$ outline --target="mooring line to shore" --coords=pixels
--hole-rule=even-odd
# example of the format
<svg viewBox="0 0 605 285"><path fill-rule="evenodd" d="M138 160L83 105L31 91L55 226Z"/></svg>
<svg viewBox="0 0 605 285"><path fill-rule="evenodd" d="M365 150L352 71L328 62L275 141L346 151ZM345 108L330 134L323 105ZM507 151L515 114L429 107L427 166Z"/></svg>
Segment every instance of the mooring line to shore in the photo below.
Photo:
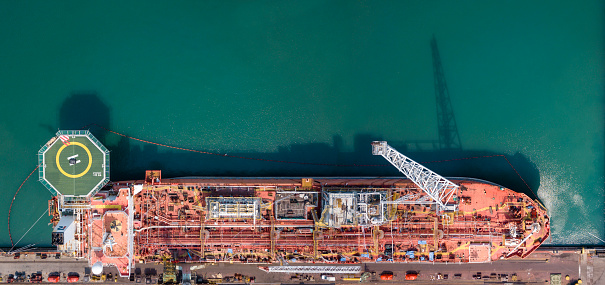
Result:
<svg viewBox="0 0 605 285"><path fill-rule="evenodd" d="M506 156L502 155L507 162L515 172L517 175L523 182L526 186L535 196L536 197L538 197L537 193L533 191L530 187L522 177L520 174L513 166Z"/></svg>
<svg viewBox="0 0 605 285"><path fill-rule="evenodd" d="M17 195L25 183L31 176L40 166L42 164L38 164L21 184L15 193L10 205L8 213L8 221L7 226L8 224L8 232L11 243L11 246L15 247L14 246L15 244L13 243L10 226L10 220L12 208L14 201Z"/></svg>
<svg viewBox="0 0 605 285"><path fill-rule="evenodd" d="M596 236L589 232L585 232L587 233L593 237L604 243L605 243L605 240L602 239Z"/></svg>
<svg viewBox="0 0 605 285"><path fill-rule="evenodd" d="M9 252L13 250L14 248L25 236L38 222L48 211L48 207L36 221L23 235L11 248L9 251Z"/></svg>

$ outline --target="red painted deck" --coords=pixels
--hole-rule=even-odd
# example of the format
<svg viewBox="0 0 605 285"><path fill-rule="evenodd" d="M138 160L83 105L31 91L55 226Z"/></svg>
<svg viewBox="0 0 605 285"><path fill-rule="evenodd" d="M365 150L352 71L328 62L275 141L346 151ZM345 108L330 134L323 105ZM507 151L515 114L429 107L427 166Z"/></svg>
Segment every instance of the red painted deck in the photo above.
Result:
<svg viewBox="0 0 605 285"><path fill-rule="evenodd" d="M128 205L127 195L130 189L126 188L124 189L116 189L119 195L107 199L107 192L99 194L96 198L91 201L91 210L89 222L91 224L89 236L91 246L87 250L89 257L89 263L91 266L100 260L106 266L113 266L117 268L122 276L128 276L128 265L129 261L127 256L128 246L127 232L128 216L125 211ZM107 242L104 241L109 233L113 238L113 242Z"/></svg>
<svg viewBox="0 0 605 285"><path fill-rule="evenodd" d="M322 206L322 193L331 191L352 192L382 192L390 202L406 195L415 195L421 199L425 194L407 179L341 179L319 178L307 185L300 179L213 179L166 179L158 181L127 181L113 184L116 197L99 192L106 197L93 200L88 222L90 226L90 246L88 252L91 265L100 260L108 266L113 264L125 275L128 271L128 243L127 236L129 191L134 192L134 184L143 184L133 197L134 262L159 262L166 256L180 261L274 262L280 258L295 259L299 262L350 263L366 261L426 262L484 262L516 256L526 257L548 237L550 228L546 210L537 202L522 194L491 184L472 180L452 181L461 186L450 203L458 205L458 211L437 213L430 206L402 204L387 206L388 221L381 225L362 227L352 224L334 228L327 227ZM213 218L206 202L208 197L234 197L234 205L222 205L226 212ZM275 204L290 201L292 209L279 214L297 218L278 219ZM111 233L115 241L112 252L103 243L104 233ZM258 213L251 212L251 206L244 206L251 201L258 201Z"/></svg>

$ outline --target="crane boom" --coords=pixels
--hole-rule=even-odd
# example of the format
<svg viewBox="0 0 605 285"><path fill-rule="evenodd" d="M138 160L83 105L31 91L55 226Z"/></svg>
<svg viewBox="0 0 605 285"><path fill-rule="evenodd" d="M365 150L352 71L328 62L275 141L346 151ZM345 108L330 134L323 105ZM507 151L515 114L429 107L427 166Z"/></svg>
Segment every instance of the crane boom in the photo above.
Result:
<svg viewBox="0 0 605 285"><path fill-rule="evenodd" d="M372 154L382 156L419 187L438 204L444 209L449 200L459 187L459 186L409 158L395 150L395 149L388 145L386 141L374 141L372 144Z"/></svg>

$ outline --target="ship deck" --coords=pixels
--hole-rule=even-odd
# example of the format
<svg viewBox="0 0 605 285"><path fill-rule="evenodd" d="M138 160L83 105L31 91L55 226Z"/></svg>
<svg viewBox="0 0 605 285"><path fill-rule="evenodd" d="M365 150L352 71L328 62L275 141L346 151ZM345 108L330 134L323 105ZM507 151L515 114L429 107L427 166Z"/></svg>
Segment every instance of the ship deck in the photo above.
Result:
<svg viewBox="0 0 605 285"><path fill-rule="evenodd" d="M110 265L116 267L122 276L128 276L129 269L128 244L128 215L127 213L129 188L123 188L116 191L116 195L109 196L107 192L99 193L91 202L91 209L87 217L90 231L88 234L90 245L86 251L91 266L97 262L101 262L106 266Z"/></svg>
<svg viewBox="0 0 605 285"><path fill-rule="evenodd" d="M182 262L225 262L268 263L284 260L300 262L355 263L371 261L418 262L486 262L514 256L526 257L549 236L549 221L544 208L527 196L496 185L470 180L452 180L460 186L451 202L458 210L438 213L425 194L407 179L354 179L340 178L292 179L230 179L206 178L202 179L172 179L115 183L112 190L116 195L101 191L93 202L90 220L90 263L101 261L106 264L113 264L121 270L128 266L127 250L128 244L124 230L128 224L128 191L133 191L133 262L158 262L168 257ZM112 233L114 251L108 251L107 233ZM116 229L115 224L120 222L121 228Z"/></svg>

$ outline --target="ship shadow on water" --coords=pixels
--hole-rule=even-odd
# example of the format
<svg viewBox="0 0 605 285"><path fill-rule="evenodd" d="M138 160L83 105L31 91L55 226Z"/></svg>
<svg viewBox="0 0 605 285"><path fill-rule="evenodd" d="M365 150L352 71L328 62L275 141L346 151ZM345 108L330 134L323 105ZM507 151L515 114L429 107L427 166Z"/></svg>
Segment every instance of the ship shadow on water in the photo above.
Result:
<svg viewBox="0 0 605 285"><path fill-rule="evenodd" d="M391 177L404 176L397 169L380 156L372 156L370 143L375 140L381 140L379 136L359 134L355 136L355 146L353 151L343 151L339 145L340 137L334 136L334 144L321 143L297 144L282 147L276 152L229 152L228 155L247 157L247 159L202 154L183 151L164 150L160 151L156 145L130 146L131 140L122 139L118 148L112 151L112 180L130 180L134 177L141 179L146 169L161 169L163 177L217 176L268 177L369 177L384 176ZM407 156L445 177L466 177L486 180L526 194L533 198L537 198L531 189L538 189L540 181L538 169L527 157L520 153L505 157L500 154L489 151L475 150L441 151L406 151L405 145L390 144ZM251 159L274 160L283 162L259 161Z"/></svg>
<svg viewBox="0 0 605 285"><path fill-rule="evenodd" d="M111 152L111 181L143 179L145 170L162 170L163 178L200 176L259 177L331 177L381 176L394 177L403 175L381 157L372 155L370 142L381 139L380 134L358 134L354 136L353 150L345 150L343 139L335 134L332 143L291 144L280 147L276 152L229 151L228 155L245 157L250 159L237 158L221 155L211 155L165 148L150 144L145 144L113 134L95 125L111 128L111 108L104 103L95 92L79 92L67 97L60 109L60 129L89 129ZM525 155L518 153L504 158L503 154L487 150L442 150L429 148L420 150L411 143L388 142L388 143L402 153L445 177L468 177L486 180L526 194L533 198L537 198L533 192L538 190L540 183L540 176L537 167ZM204 146L199 146L198 150L204 150ZM265 160L284 161L275 162Z"/></svg>
<svg viewBox="0 0 605 285"><path fill-rule="evenodd" d="M78 92L72 92L63 102L59 111L59 128L63 130L76 130L84 128L90 128L92 123L93 123L103 126L110 126L110 109L99 97L95 91L82 91ZM105 133L93 132L98 139L104 139L106 134Z"/></svg>

